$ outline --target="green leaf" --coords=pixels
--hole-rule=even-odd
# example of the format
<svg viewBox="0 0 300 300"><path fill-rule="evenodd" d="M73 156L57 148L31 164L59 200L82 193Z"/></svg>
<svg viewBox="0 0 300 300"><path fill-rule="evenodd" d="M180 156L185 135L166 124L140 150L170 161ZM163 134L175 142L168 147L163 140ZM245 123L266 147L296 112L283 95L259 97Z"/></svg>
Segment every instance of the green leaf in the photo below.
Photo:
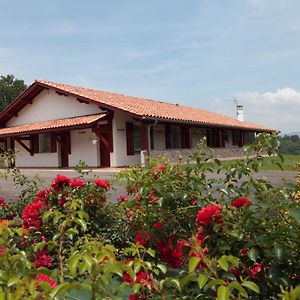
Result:
<svg viewBox="0 0 300 300"><path fill-rule="evenodd" d="M147 253L152 257L154 258L155 256L155 250L150 248L145 252Z"/></svg>
<svg viewBox="0 0 300 300"><path fill-rule="evenodd" d="M178 280L174 278L173 277L170 281L180 292L181 290L180 284L179 280Z"/></svg>
<svg viewBox="0 0 300 300"><path fill-rule="evenodd" d="M250 249L247 253L248 257L253 261L257 261L256 260L259 256L259 251L255 248Z"/></svg>
<svg viewBox="0 0 300 300"><path fill-rule="evenodd" d="M83 231L86 231L87 229L87 224L84 220L80 219L76 219L76 223L80 225Z"/></svg>
<svg viewBox="0 0 300 300"><path fill-rule="evenodd" d="M221 285L221 287L220 285L217 291L217 300L228 300L229 298L229 289L225 286Z"/></svg>
<svg viewBox="0 0 300 300"><path fill-rule="evenodd" d="M132 287L133 292L136 294L139 292L141 285L142 284L134 284Z"/></svg>
<svg viewBox="0 0 300 300"><path fill-rule="evenodd" d="M259 294L260 293L260 289L259 288L254 282L250 281L245 281L242 283L242 287L243 286Z"/></svg>
<svg viewBox="0 0 300 300"><path fill-rule="evenodd" d="M200 274L197 279L198 284L200 289L202 289L206 284L208 280L208 277L204 274Z"/></svg>
<svg viewBox="0 0 300 300"><path fill-rule="evenodd" d="M70 275L74 278L77 276L77 266L79 261L81 257L81 255L77 253L78 254L73 254L70 258L68 262L68 266Z"/></svg>
<svg viewBox="0 0 300 300"><path fill-rule="evenodd" d="M157 264L157 268L160 269L163 274L164 274L168 271L167 270L166 266L161 264Z"/></svg>
<svg viewBox="0 0 300 300"><path fill-rule="evenodd" d="M223 270L228 271L228 269L229 265L228 267L227 257L223 255L218 261L219 266L223 269Z"/></svg>
<svg viewBox="0 0 300 300"><path fill-rule="evenodd" d="M206 285L205 290L205 291L212 287L214 287L220 285L224 285L227 283L223 280L219 279L216 279L211 281Z"/></svg>
<svg viewBox="0 0 300 300"><path fill-rule="evenodd" d="M241 295L246 298L248 298L248 295L245 289L236 281L232 281L229 285L228 287L229 289L233 288L239 291L240 295Z"/></svg>
<svg viewBox="0 0 300 300"><path fill-rule="evenodd" d="M300 224L300 207L297 207L290 211L290 213L294 219L295 219L298 224Z"/></svg>
<svg viewBox="0 0 300 300"><path fill-rule="evenodd" d="M189 272L194 272L198 265L201 260L201 258L199 257L192 257L191 259L190 257L189 264Z"/></svg>
<svg viewBox="0 0 300 300"><path fill-rule="evenodd" d="M43 214L42 219L42 220L44 224L53 213L53 211L47 211Z"/></svg>
<svg viewBox="0 0 300 300"><path fill-rule="evenodd" d="M195 279L195 274L190 274L186 276L180 280L180 288L183 289L186 284L187 284L194 279Z"/></svg>
<svg viewBox="0 0 300 300"><path fill-rule="evenodd" d="M141 267L141 262L139 260L135 260L137 261L134 261L133 266L134 272L137 273L140 271Z"/></svg>
<svg viewBox="0 0 300 300"><path fill-rule="evenodd" d="M82 256L84 257L82 257L87 267L87 271L88 270L90 271L93 265L93 259L90 255L86 254L84 255Z"/></svg>
<svg viewBox="0 0 300 300"><path fill-rule="evenodd" d="M10 277L10 278L7 283L7 286L10 287L19 283L20 279L18 275L17 275Z"/></svg>

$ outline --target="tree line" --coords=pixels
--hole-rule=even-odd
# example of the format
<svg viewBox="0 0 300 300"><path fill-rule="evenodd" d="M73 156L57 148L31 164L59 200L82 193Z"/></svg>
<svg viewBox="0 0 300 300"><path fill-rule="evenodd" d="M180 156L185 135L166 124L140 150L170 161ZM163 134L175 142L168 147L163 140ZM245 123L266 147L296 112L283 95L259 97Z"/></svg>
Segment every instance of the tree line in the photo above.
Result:
<svg viewBox="0 0 300 300"><path fill-rule="evenodd" d="M279 137L280 145L280 146L279 150L281 154L299 155L300 153L300 138L299 136L295 134L296 135L284 135L283 137Z"/></svg>

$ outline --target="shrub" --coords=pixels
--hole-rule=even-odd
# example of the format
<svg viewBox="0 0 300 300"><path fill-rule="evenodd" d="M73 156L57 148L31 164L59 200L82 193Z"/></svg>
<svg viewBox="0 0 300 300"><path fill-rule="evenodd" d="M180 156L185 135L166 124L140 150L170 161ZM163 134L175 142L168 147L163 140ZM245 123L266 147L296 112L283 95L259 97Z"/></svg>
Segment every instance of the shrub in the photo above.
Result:
<svg viewBox="0 0 300 300"><path fill-rule="evenodd" d="M113 205L106 202L106 195L112 184L99 178L86 180L83 175L73 179L58 174L48 189L26 193L30 200L18 217L12 216L11 220L4 220L8 208L4 202L0 202L3 219L0 224L0 262L1 266L0 279L1 293L9 297L16 293L16 298L41 299L105 299L249 299L295 299L299 296L300 252L300 210L299 203L300 181L275 188L267 179L258 179L253 175L262 165L261 153L267 152L271 155L277 154L278 144L275 135L260 135L255 144L245 149L247 153L257 153L256 157L238 161L224 167L218 160L214 161L216 169L206 156L207 150L202 144L186 164L171 164L164 160L150 161L148 166L136 166L118 174L118 181L126 187L127 194L118 197L118 203Z"/></svg>

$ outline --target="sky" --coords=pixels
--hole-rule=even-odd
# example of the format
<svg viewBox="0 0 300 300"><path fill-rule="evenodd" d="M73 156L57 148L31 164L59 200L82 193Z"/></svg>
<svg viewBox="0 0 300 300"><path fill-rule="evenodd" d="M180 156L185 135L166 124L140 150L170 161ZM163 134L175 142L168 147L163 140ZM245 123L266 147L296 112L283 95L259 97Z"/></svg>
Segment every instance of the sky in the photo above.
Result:
<svg viewBox="0 0 300 300"><path fill-rule="evenodd" d="M102 0L53 0L49 1L25 0L0 0L0 75L12 74L30 85L36 78L93 88L147 98L188 105L235 117L235 107L234 98L238 100L238 104L244 106L245 120L254 122L279 130L284 133L300 131L300 0Z"/></svg>

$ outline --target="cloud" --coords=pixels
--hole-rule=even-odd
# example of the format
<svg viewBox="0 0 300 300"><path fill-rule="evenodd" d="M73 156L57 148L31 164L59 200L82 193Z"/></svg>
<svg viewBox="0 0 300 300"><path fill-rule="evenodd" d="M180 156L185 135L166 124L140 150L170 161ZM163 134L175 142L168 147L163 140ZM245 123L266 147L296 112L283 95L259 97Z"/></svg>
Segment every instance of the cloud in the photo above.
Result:
<svg viewBox="0 0 300 300"><path fill-rule="evenodd" d="M263 93L251 92L240 92L235 95L238 99L242 99L247 102L252 104L259 105L266 107L267 106L271 106L294 105L300 105L300 92L290 87L286 87L279 89L275 92L267 92Z"/></svg>
<svg viewBox="0 0 300 300"><path fill-rule="evenodd" d="M238 100L240 104L244 105L246 120L253 121L277 129L283 132L288 132L300 130L300 91L290 87L285 87L273 92L265 92L261 93L255 92L239 92L234 95Z"/></svg>

